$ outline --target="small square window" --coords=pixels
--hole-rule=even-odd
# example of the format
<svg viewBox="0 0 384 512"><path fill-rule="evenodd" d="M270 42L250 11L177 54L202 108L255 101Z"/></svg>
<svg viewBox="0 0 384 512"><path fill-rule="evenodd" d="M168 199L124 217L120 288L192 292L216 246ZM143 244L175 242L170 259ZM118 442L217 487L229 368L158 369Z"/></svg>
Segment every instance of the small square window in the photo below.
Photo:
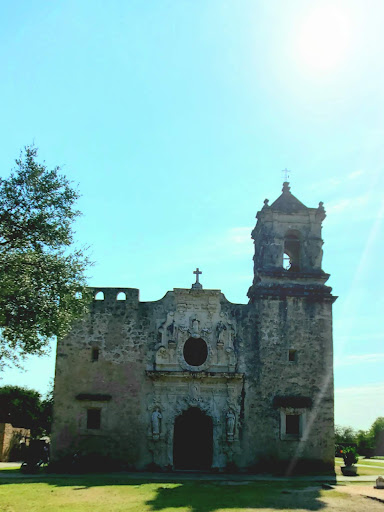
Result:
<svg viewBox="0 0 384 512"><path fill-rule="evenodd" d="M288 435L294 435L299 436L300 434L300 415L294 414L290 414L286 415L286 432L284 432Z"/></svg>
<svg viewBox="0 0 384 512"><path fill-rule="evenodd" d="M289 362L296 362L297 360L297 351L293 349L290 349L288 354L288 358Z"/></svg>
<svg viewBox="0 0 384 512"><path fill-rule="evenodd" d="M90 429L100 429L101 421L101 409L88 409L87 412L87 428Z"/></svg>
<svg viewBox="0 0 384 512"><path fill-rule="evenodd" d="M95 362L99 360L99 349L97 348L93 348L92 351L92 362Z"/></svg>

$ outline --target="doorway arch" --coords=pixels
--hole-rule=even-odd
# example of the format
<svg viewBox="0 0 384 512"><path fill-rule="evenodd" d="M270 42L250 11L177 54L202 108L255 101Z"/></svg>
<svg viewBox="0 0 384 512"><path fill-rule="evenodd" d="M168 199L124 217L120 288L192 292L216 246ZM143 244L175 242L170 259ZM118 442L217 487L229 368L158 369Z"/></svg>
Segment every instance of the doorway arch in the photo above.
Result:
<svg viewBox="0 0 384 512"><path fill-rule="evenodd" d="M194 470L199 470L210 469L212 465L213 447L213 425L212 418L208 416L196 407L191 407L176 418L174 426L173 453L173 461L175 469Z"/></svg>

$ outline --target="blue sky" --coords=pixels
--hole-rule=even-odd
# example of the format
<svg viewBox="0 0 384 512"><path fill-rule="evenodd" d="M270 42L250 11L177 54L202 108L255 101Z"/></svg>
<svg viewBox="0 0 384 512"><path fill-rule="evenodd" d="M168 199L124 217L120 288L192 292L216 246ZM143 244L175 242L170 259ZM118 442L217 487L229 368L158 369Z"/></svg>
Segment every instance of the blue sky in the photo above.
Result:
<svg viewBox="0 0 384 512"><path fill-rule="evenodd" d="M195 266L201 267L204 288L220 288L231 302L244 302L252 277L253 245L249 235L265 197L272 201L280 195L284 168L292 169L291 190L306 206L315 207L323 200L328 215L324 223L324 270L332 275L329 283L339 297L334 306L336 423L367 429L377 416L384 416L384 355L382 273L383 251L384 72L382 28L384 9L382 0L353 1L257 0L70 1L2 3L0 22L1 96L0 160L2 176L7 176L22 146L35 143L48 166L60 165L64 173L78 185L82 195L78 205L84 214L76 226L78 244L88 245L95 265L90 272L89 285L139 287L141 300L157 300L173 287L190 287ZM45 392L54 371L54 348L50 358L30 358L23 373L12 370L4 372L1 384L23 384Z"/></svg>

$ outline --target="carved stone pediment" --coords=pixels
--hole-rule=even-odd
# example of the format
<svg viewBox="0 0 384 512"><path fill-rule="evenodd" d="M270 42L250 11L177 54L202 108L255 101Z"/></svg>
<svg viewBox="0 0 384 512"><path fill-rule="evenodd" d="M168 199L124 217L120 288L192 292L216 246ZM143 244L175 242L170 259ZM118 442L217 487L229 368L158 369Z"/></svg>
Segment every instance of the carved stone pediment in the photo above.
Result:
<svg viewBox="0 0 384 512"><path fill-rule="evenodd" d="M186 370L192 372L212 371L217 372L235 372L237 364L237 356L233 346L236 334L235 325L221 309L219 292L213 290L209 293L199 294L193 293L188 290L178 289L176 295L182 301L177 304L174 310L167 313L167 317L158 329L158 337L159 343L156 348L153 360L154 371L175 371ZM189 361L186 355L186 347L187 341L191 347L190 339L196 339L196 346L206 344L206 358L195 365Z"/></svg>

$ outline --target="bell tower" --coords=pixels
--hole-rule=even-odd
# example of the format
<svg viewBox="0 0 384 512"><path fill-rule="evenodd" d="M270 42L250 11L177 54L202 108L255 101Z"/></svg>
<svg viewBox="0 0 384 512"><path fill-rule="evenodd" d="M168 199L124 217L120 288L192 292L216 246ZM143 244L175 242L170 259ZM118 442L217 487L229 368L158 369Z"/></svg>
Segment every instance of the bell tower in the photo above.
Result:
<svg viewBox="0 0 384 512"><path fill-rule="evenodd" d="M284 182L281 196L270 205L268 200L264 200L264 206L257 214L257 223L252 233L255 247L254 262L254 281L248 292L251 303L261 293L265 292L298 296L309 293L316 294L329 294L332 289L324 285L329 277L322 269L323 242L321 234L322 222L326 216L322 201L317 208L308 208L291 193L288 181Z"/></svg>
<svg viewBox="0 0 384 512"><path fill-rule="evenodd" d="M280 458L280 464L286 464L288 474L300 460L304 464L310 464L313 469L332 473L334 462L334 409L333 376L332 305L336 298L331 293L331 287L324 285L330 276L322 270L323 243L321 229L325 214L322 202L317 208L308 208L291 193L288 181L283 184L282 194L271 205L265 199L263 208L257 214L257 223L252 233L255 248L254 261L254 280L248 292L250 312L254 319L252 326L253 342L249 349L254 358L253 375L254 381L245 390L245 402L249 415L248 421L251 443L271 447L269 456Z"/></svg>

